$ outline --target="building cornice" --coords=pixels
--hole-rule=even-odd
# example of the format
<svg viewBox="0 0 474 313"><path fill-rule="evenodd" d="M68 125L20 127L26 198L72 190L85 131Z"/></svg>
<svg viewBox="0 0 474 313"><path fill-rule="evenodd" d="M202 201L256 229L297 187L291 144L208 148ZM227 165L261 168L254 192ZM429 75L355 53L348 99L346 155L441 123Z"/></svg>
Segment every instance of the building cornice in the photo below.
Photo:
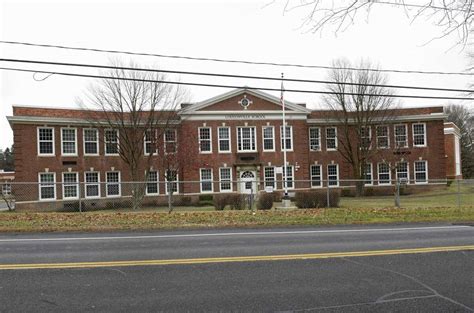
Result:
<svg viewBox="0 0 474 313"><path fill-rule="evenodd" d="M84 119L59 117L30 116L7 116L7 119L11 126L14 124L39 124L62 125L90 126L93 125L104 126L108 126L111 124L106 120L96 120L92 121ZM182 121L178 120L173 120L164 122L157 124L166 125L172 124L174 125L178 124Z"/></svg>
<svg viewBox="0 0 474 313"><path fill-rule="evenodd" d="M412 121L421 121L438 120L442 120L446 119L448 115L443 113L430 113L432 114L411 115L397 116L393 117L377 118L372 119L372 122L375 123L381 122L388 123L407 122ZM306 120L308 124L314 124L318 125L329 124L342 124L345 122L340 119L334 118L310 118ZM355 119L349 119L349 123L355 123Z"/></svg>

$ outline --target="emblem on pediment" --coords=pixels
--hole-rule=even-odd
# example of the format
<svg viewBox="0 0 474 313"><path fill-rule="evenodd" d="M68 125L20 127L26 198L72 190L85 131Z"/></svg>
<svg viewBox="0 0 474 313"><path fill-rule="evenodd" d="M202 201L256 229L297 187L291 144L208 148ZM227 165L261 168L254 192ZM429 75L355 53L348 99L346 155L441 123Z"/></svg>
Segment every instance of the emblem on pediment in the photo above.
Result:
<svg viewBox="0 0 474 313"><path fill-rule="evenodd" d="M246 95L244 95L242 99L237 102L245 109L247 109L253 102L252 100L248 99Z"/></svg>

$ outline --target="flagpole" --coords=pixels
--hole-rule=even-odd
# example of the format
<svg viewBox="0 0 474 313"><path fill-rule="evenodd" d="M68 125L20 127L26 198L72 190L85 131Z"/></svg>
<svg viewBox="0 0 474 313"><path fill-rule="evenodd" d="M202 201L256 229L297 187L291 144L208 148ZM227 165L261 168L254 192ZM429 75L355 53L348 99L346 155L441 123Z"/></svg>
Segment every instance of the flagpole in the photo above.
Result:
<svg viewBox="0 0 474 313"><path fill-rule="evenodd" d="M281 91L282 113L282 125L283 147L284 160L283 169L283 177L284 195L284 199L287 200L288 198L287 174L287 157L286 136L286 120L285 109L284 92L284 88L283 83L284 75L282 72L281 77L282 78L281 85Z"/></svg>

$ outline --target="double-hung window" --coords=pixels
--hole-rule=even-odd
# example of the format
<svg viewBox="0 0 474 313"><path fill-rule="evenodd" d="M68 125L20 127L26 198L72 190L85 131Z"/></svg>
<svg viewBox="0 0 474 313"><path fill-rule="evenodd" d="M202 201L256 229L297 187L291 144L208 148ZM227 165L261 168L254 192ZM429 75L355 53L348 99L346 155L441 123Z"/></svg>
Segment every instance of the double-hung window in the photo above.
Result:
<svg viewBox="0 0 474 313"><path fill-rule="evenodd" d="M155 130L146 130L144 134L144 154L147 155L154 154L156 151L156 134Z"/></svg>
<svg viewBox="0 0 474 313"><path fill-rule="evenodd" d="M367 163L366 165L365 163L365 167L363 172L364 182L365 185L372 185L372 165L371 163Z"/></svg>
<svg viewBox="0 0 474 313"><path fill-rule="evenodd" d="M1 189L1 195L6 196L8 196L12 194L12 186L10 182L4 181L6 182L0 183Z"/></svg>
<svg viewBox="0 0 474 313"><path fill-rule="evenodd" d="M100 197L100 176L99 172L85 172L85 197L88 198L96 198Z"/></svg>
<svg viewBox="0 0 474 313"><path fill-rule="evenodd" d="M290 165L290 166L283 167L283 174L287 173L286 174L286 185L288 189L294 189L294 167ZM285 181L285 175L282 175L283 180L283 184ZM283 186L284 188L284 185Z"/></svg>
<svg viewBox="0 0 474 313"><path fill-rule="evenodd" d="M77 138L76 134L77 134L76 128L61 128L61 139L62 155L67 156L73 156L77 155Z"/></svg>
<svg viewBox="0 0 474 313"><path fill-rule="evenodd" d="M280 127L281 143L281 150L286 149L286 151L293 151L293 130L292 126L285 126L285 133L283 133L283 126ZM286 144L283 142L286 141Z"/></svg>
<svg viewBox="0 0 474 313"><path fill-rule="evenodd" d="M51 156L55 154L54 151L54 128L50 127L39 127L37 131L38 131L38 155L43 156Z"/></svg>
<svg viewBox="0 0 474 313"><path fill-rule="evenodd" d="M326 149L329 150L337 150L337 128L335 127L327 127L326 130Z"/></svg>
<svg viewBox="0 0 474 313"><path fill-rule="evenodd" d="M371 139L372 141L371 132L372 134L370 125L365 127L361 127L360 132L361 148L364 149L370 149L371 147Z"/></svg>
<svg viewBox="0 0 474 313"><path fill-rule="evenodd" d="M75 172L66 172L64 173L63 174L63 199L78 199L79 195L78 194L78 186L79 188L78 179L78 174Z"/></svg>
<svg viewBox="0 0 474 313"><path fill-rule="evenodd" d="M176 129L166 129L164 133L164 146L165 154L172 154L177 152L177 133Z"/></svg>
<svg viewBox="0 0 474 313"><path fill-rule="evenodd" d="M385 163L378 163L378 184L381 185L386 185L391 184L391 177L390 168L389 164Z"/></svg>
<svg viewBox="0 0 474 313"><path fill-rule="evenodd" d="M119 197L121 194L120 173L119 171L109 171L111 172L106 172L106 193L107 197Z"/></svg>
<svg viewBox="0 0 474 313"><path fill-rule="evenodd" d="M328 182L328 186L332 187L339 186L339 176L338 165L336 164L329 164L327 167L327 174Z"/></svg>
<svg viewBox="0 0 474 313"><path fill-rule="evenodd" d="M309 143L310 151L320 151L321 149L321 138L320 128L318 127L310 127L309 130Z"/></svg>
<svg viewBox="0 0 474 313"><path fill-rule="evenodd" d="M200 169L200 175L201 189L201 193L212 192L213 192L213 186L212 179L213 181L212 169L206 168L204 169Z"/></svg>
<svg viewBox="0 0 474 313"><path fill-rule="evenodd" d="M97 155L99 154L98 143L98 130L96 129L84 128L86 129L83 129L84 152L85 155Z"/></svg>
<svg viewBox="0 0 474 313"><path fill-rule="evenodd" d="M211 128L209 127L201 127L198 129L199 135L199 149L200 153L212 153L212 137Z"/></svg>
<svg viewBox="0 0 474 313"><path fill-rule="evenodd" d="M39 173L39 199L42 200L52 200L56 199L56 177L55 173Z"/></svg>
<svg viewBox="0 0 474 313"><path fill-rule="evenodd" d="M237 140L238 152L255 152L256 150L256 132L255 127L237 127Z"/></svg>
<svg viewBox="0 0 474 313"><path fill-rule="evenodd" d="M104 132L105 150L105 154L108 155L117 155L119 152L119 137L118 130L110 129L106 129Z"/></svg>
<svg viewBox="0 0 474 313"><path fill-rule="evenodd" d="M427 183L428 181L428 168L427 161L423 160L421 161L415 161L414 164L414 172L415 184L420 184Z"/></svg>
<svg viewBox="0 0 474 313"><path fill-rule="evenodd" d="M276 189L276 183L275 185L276 177L275 167L271 166L266 166L268 167L264 167L264 181L265 187L271 187L274 189Z"/></svg>
<svg viewBox="0 0 474 313"><path fill-rule="evenodd" d="M413 146L416 147L426 147L426 124L424 123L417 123L412 125L413 129Z"/></svg>
<svg viewBox="0 0 474 313"><path fill-rule="evenodd" d="M408 147L407 124L403 124L401 125L396 125L394 126L395 138L395 147L398 148L404 148Z"/></svg>
<svg viewBox="0 0 474 313"><path fill-rule="evenodd" d="M178 174L176 170L168 169L166 172L165 178L166 182L165 187L166 194L178 192L179 190L178 182L179 180Z"/></svg>
<svg viewBox="0 0 474 313"><path fill-rule="evenodd" d="M231 152L231 148L230 137L231 139L230 132L230 127L218 127L218 151L221 153Z"/></svg>
<svg viewBox="0 0 474 313"><path fill-rule="evenodd" d="M311 188L323 187L322 186L322 179L321 181L322 173L322 166L320 165L311 165L310 168L311 184Z"/></svg>
<svg viewBox="0 0 474 313"><path fill-rule="evenodd" d="M409 167L407 162L398 162L396 166L396 175L397 181L402 182L409 183Z"/></svg>
<svg viewBox="0 0 474 313"><path fill-rule="evenodd" d="M226 167L224 168L220 168L219 170L220 190L222 192L231 192L232 190L232 171L230 167Z"/></svg>
<svg viewBox="0 0 474 313"><path fill-rule="evenodd" d="M155 195L159 193L158 178L158 171L149 171L147 174L146 194L149 195Z"/></svg>
<svg viewBox="0 0 474 313"><path fill-rule="evenodd" d="M382 149L388 149L390 145L389 136L389 127L385 125L381 125L383 126L377 126L376 129L376 134L377 148Z"/></svg>
<svg viewBox="0 0 474 313"><path fill-rule="evenodd" d="M274 134L274 127L272 126L264 126L262 127L263 145L263 151L275 151Z"/></svg>

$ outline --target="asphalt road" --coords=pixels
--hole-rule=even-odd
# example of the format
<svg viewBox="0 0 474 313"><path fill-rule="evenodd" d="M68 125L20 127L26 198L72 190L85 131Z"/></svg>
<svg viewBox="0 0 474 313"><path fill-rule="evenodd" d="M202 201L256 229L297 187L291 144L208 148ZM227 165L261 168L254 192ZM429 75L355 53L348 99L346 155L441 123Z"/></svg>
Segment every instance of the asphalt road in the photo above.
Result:
<svg viewBox="0 0 474 313"><path fill-rule="evenodd" d="M78 234L36 234L0 235L0 312L72 312L103 311L124 312L188 311L329 312L474 312L474 250L461 248L456 251L427 253L387 254L383 251L404 251L416 248L474 246L474 226L421 225L416 226L398 226L276 229L268 230L220 230L140 233ZM197 259L216 260L214 264L195 260L187 264L155 265L137 265L134 261ZM351 253L359 251L382 251L382 255L355 256ZM16 266L33 263L36 269L2 269L7 265ZM323 253L329 254L327 258L297 259L300 254L319 256ZM268 256L293 255L285 260L268 260ZM54 268L57 263L72 264L77 268ZM262 260L242 261L244 256L259 256ZM123 266L111 266L102 262L123 261ZM228 258L229 262L218 261L223 257ZM336 254L342 252L348 254L341 257ZM103 267L95 268L90 264L97 264ZM85 265L78 262L92 262Z"/></svg>

